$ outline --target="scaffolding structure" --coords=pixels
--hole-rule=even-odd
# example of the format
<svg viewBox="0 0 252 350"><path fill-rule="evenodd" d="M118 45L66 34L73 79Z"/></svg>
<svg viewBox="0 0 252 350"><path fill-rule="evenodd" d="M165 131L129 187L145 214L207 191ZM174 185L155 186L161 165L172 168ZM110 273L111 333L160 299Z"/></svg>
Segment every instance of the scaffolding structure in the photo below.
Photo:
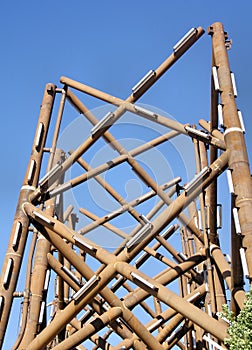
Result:
<svg viewBox="0 0 252 350"><path fill-rule="evenodd" d="M169 349L175 347L183 349L223 349L228 325L221 315L223 305L230 299L230 308L237 314L243 306L245 296L244 277L251 283L252 273L252 185L244 135L245 131L241 113L236 106L237 93L233 74L230 69L227 51L231 46L222 24L218 22L207 28L212 41L211 100L210 121L200 120L198 129L195 125L184 124L136 103L140 98L205 32L201 27L191 29L173 48L171 55L156 69L149 71L133 89L131 95L124 100L66 77L61 77L62 89L48 83L45 88L30 158L18 202L0 281L0 348L3 348L14 298L20 298L22 306L20 330L12 349L26 350L57 349ZM173 165L174 160L164 147L181 135L191 142L195 162L196 176L185 180L183 174L167 178L165 183L158 183L147 164L142 164L140 155L156 150ZM79 145L73 150L63 148L59 141L65 108L69 101L91 126ZM159 125L162 133L131 149L121 142L128 132L134 134L134 123L128 128L122 124L119 137L115 136L119 122L127 114L135 121L145 120L151 125ZM224 171L227 175L230 194L226 200L231 202L230 231L226 236L231 244L231 256L229 261L224 253L218 232L221 224L221 206L218 202L219 177ZM83 103L74 90L101 100L110 106L109 112L99 120ZM101 193L95 191L93 197L100 196L113 202L113 209L99 216L102 211L92 211L89 183L97 183ZM128 173L149 190L129 201L122 196ZM105 145L112 149L114 155L97 165L88 163L92 149L96 152ZM23 260L27 265L23 292L16 292ZM88 223L81 227L81 216L89 219ZM113 184L108 182L114 170ZM51 120L52 114L56 115L54 126ZM71 203L73 196L82 198Z"/></svg>

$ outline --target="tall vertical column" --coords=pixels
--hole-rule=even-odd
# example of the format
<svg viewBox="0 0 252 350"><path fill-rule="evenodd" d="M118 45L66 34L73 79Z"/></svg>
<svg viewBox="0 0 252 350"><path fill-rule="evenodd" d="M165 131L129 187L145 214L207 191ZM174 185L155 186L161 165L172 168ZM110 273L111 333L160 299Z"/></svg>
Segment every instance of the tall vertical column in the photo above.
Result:
<svg viewBox="0 0 252 350"><path fill-rule="evenodd" d="M215 179L209 186L206 191L209 210L210 213L209 218L209 239L211 243L219 245L219 241L217 231L217 179ZM217 111L218 99L218 93L214 87L213 76L211 76L211 94L210 117L211 115L210 122L210 131L211 133L214 129L218 129L218 115ZM218 152L217 148L210 145L210 150L209 154L210 158L210 165L216 160L218 156ZM214 57L212 57L212 65L215 65Z"/></svg>
<svg viewBox="0 0 252 350"><path fill-rule="evenodd" d="M224 128L224 138L229 156L228 162L232 175L235 197L235 206L238 212L239 224L241 230L242 240L242 244L246 252L246 258L249 271L250 284L252 280L252 185L247 152L242 128L239 117L235 100L235 93L232 81L226 45L227 36L221 23L217 22L209 28L209 32L212 36L213 48L213 54L215 65L216 81L216 90L219 90L221 99ZM240 252L234 252L236 255Z"/></svg>
<svg viewBox="0 0 252 350"><path fill-rule="evenodd" d="M32 272L31 280L30 293L29 310L26 323L26 326L23 338L19 346L19 350L26 349L29 344L35 337L38 332L43 328L43 324L45 316L46 304L46 296L48 288L49 280L47 276L48 271L48 264L47 255L50 251L51 243L39 232L34 259L34 264ZM55 211L55 203L56 197L48 200L45 204L45 213L49 215L53 216ZM62 160L62 153L60 149L56 149L54 156L54 162L49 162L52 166L56 164ZM50 170L48 166L48 171Z"/></svg>
<svg viewBox="0 0 252 350"><path fill-rule="evenodd" d="M12 229L8 246L3 265L0 282L0 349L2 346L4 338L13 300L13 293L15 290L20 269L28 233L29 219L23 211L22 208L22 204L28 201L30 193L33 192L37 185L39 176L44 147L51 116L56 87L55 85L47 84L44 93L37 127L33 144L30 158L23 184L21 189L15 214Z"/></svg>

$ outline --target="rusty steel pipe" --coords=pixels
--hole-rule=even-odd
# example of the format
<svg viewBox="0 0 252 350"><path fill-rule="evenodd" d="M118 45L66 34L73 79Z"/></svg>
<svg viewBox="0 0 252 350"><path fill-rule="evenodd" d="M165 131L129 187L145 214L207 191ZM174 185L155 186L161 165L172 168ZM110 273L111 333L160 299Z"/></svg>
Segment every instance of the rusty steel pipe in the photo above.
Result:
<svg viewBox="0 0 252 350"><path fill-rule="evenodd" d="M123 312L123 318L140 338L148 345L151 350L153 345L155 349L161 349L158 342L155 339L129 310L125 308L123 302L114 295L105 285L114 277L115 273L114 267L110 264L100 273L97 285L76 305L72 300L55 318L46 329L39 334L28 347L27 350L38 350L49 342L67 322L77 314L97 292L99 290L100 294L104 297L111 306L117 306L122 308ZM49 235L52 242L55 245L61 250L65 245L64 251L64 255L87 279L90 279L94 274L90 268L70 249L65 242L51 234L50 236L50 230L46 230ZM103 291L100 289L106 289Z"/></svg>
<svg viewBox="0 0 252 350"><path fill-rule="evenodd" d="M54 219L50 219L53 220L54 220L55 223L53 229L56 229L57 226L59 226L59 231L61 231L61 235L63 233L62 229L63 229L62 225ZM103 257L107 257L105 256L110 254L105 254L104 248L103 250L102 248L102 252L103 253L99 254L99 256L105 258ZM29 207L31 207L33 206L29 204L29 206L28 208L28 204L27 203L24 207L24 208L26 211ZM70 239L70 235L66 235L68 236L64 236L68 238L68 240ZM107 260L106 258L107 261L111 259L109 259ZM112 263L113 258L111 261ZM60 228L61 226L61 230ZM66 232L66 229L65 230Z"/></svg>
<svg viewBox="0 0 252 350"><path fill-rule="evenodd" d="M214 273L211 260L209 249L209 245L212 240L212 236L216 237L216 232L217 208L216 209L217 203L212 203L212 199L215 198L212 194L216 195L216 188L217 178L206 188L205 194L202 193L200 197L201 205L201 214L203 222L204 234L204 246L206 250L207 259L205 265L206 271L209 288L209 298L206 298L206 306L211 313L214 314L216 313L216 294L220 296L220 293L216 293L216 283L214 283ZM199 142L199 150L200 164L200 168L203 168L208 165L207 152L205 145ZM212 215L205 215L206 211ZM212 150L212 153L215 154L215 150ZM224 299L223 304L226 303ZM216 278L219 277L215 274ZM211 164L211 158L210 161ZM210 218L207 217L210 216Z"/></svg>
<svg viewBox="0 0 252 350"><path fill-rule="evenodd" d="M185 317L215 336L219 339L224 342L224 338L228 338L227 330L227 326L225 326L221 323L212 318L193 305L187 302L182 298L162 285L151 278L142 273L138 272L135 268L123 262L118 262L114 264L114 265L118 273L122 274L125 277L130 280L134 283L139 284L136 279L132 277L132 273L135 273L135 275L140 275L151 287L145 286L144 283L141 283L141 287L148 290L149 293L159 298L163 302L174 309ZM151 288L152 286L155 288Z"/></svg>
<svg viewBox="0 0 252 350"><path fill-rule="evenodd" d="M227 154L224 152L210 167L211 171L208 177L203 181L202 186L199 186L188 195L184 193L179 196L173 203L173 204L168 207L152 222L153 228L152 235L149 236L148 241L150 241L154 235L157 235L172 220L179 214L181 210L197 196L201 189L207 187L211 180L217 176L223 171L226 166L227 160ZM48 220L53 224L49 224L46 220L41 222L48 227L56 232L71 243L76 244L76 243L73 237L76 235L75 232L70 230L57 220L48 216ZM122 251L120 254L120 258L123 260L127 260L129 256L135 256L147 243L145 239L137 245L131 252ZM28 215L34 218L34 211L40 212L38 208L34 210L34 206L26 202L23 206L24 210L28 213ZM103 260L108 254L103 255L100 251L103 252L104 250L96 246L97 250L95 255L98 259L98 253ZM89 240L84 239L88 242ZM40 221L37 217L36 219Z"/></svg>
<svg viewBox="0 0 252 350"><path fill-rule="evenodd" d="M54 163L54 158L56 151L57 143L60 130L61 122L62 122L63 114L64 109L66 100L66 93L65 89L62 89L62 96L60 102L55 128L51 146L50 153L50 157L48 162L47 171L51 170L56 163Z"/></svg>
<svg viewBox="0 0 252 350"><path fill-rule="evenodd" d="M18 349L20 343L23 338L26 328L27 321L28 317L29 308L30 292L31 277L32 265L33 257L35 249L37 238L37 232L34 232L33 235L30 247L29 255L28 257L26 269L26 278L24 294L23 305L21 324L19 333L17 338L12 348L12 350L14 350Z"/></svg>
<svg viewBox="0 0 252 350"><path fill-rule="evenodd" d="M232 291L239 290L243 290L244 282L243 272L241 260L241 255L240 257L239 251L242 246L242 238L239 234L238 236L235 229L233 214L232 211L234 207L235 202L235 198L232 194L231 203L231 257L231 261L235 261L235 264L232 265L231 282L231 289ZM234 297L233 293L231 293L231 309L236 315L239 313L240 309Z"/></svg>
<svg viewBox="0 0 252 350"><path fill-rule="evenodd" d="M149 72L132 90L132 94L124 100L64 77L65 84L63 89L54 89L53 94L62 93L51 139L51 148L42 148L41 161L44 151L50 154L46 175L38 181L40 174L36 172L36 158L45 136L44 124L39 122L34 141L34 150L26 175L26 193L19 205L23 220L27 222L25 241L29 229L39 236L31 281L27 278L24 292L14 290L9 298L23 295L24 305L21 330L14 347L22 349L68 348L77 347L83 350L87 340L94 343L94 349L103 348L119 349L123 348L146 349L166 349L176 346L184 350L193 348L194 343L203 348L208 346L204 333L211 333L209 340L222 344L227 326L222 319L216 320L215 316L226 299L225 282L230 290L232 297L231 307L238 311L243 307L244 293L241 284L243 280L241 265L234 266L240 246L243 259L246 248L247 259L251 254L250 223L245 216L249 214L249 197L242 197L245 186L243 178L239 178L238 165L245 163L243 142L239 150L237 142L244 129L240 113L234 111L235 88L230 86L231 76L226 54L227 36L221 24L216 23L208 29L212 37L212 61L210 123L200 120L203 131L193 124L181 124L134 103L174 64L203 33L202 28L193 28L173 47L173 54L156 69ZM169 193L164 180L156 181L148 169L137 156L153 147L158 151L169 149L169 144L163 144L179 134L192 138L196 166L195 177L183 185L176 181ZM66 101L72 103L93 126L90 137L85 137L74 151L64 150L71 155L52 169L53 160ZM229 266L221 250L217 229L217 178L227 167L231 168L233 180L228 182L236 217L232 221L240 237L235 232L231 232L233 264ZM168 128L173 130L129 151L117 137L117 127L113 136L108 129L126 112L133 114L134 119L144 118L155 124L162 130ZM132 202L123 197L120 186L105 183L99 174L109 170L112 176L123 167L129 167L151 191ZM118 209L106 214L89 202L89 192L80 204L73 198L79 189L84 189L96 179L119 205ZM94 115L70 89L70 85L88 94L114 104L113 111L98 121ZM120 155L92 169L87 161L100 144L104 141ZM96 243L105 231L103 225L119 236L121 242L113 249L104 249L102 244ZM52 300L53 280L49 282L50 293L43 289L44 274L49 265L54 269L55 283ZM13 273L13 260L9 258L1 281L9 294L8 285ZM18 221L12 241L13 249L19 246L22 224ZM82 223L77 227L78 218L73 210L80 211L94 222L88 225ZM47 325L41 302L51 307L50 321ZM128 217L135 224L132 230L121 231ZM5 298L0 293L0 319L5 306ZM116 309L120 315L108 321L107 314ZM76 173L72 179L64 181L65 171ZM218 116L225 121L219 124L224 129L223 133L218 130ZM178 221L182 224L179 235L175 236ZM243 260L244 277L249 275ZM56 202L56 207L47 208L49 204ZM240 231L238 226L243 219L244 223ZM177 282L176 293L171 291ZM164 155L167 160L170 156L169 151ZM91 233L84 237L80 232ZM175 162L174 173L178 173ZM31 262L32 250L28 255ZM178 263L171 261L172 256ZM220 155L217 159L217 148Z"/></svg>
<svg viewBox="0 0 252 350"><path fill-rule="evenodd" d="M46 302L43 299L45 292L44 286L48 267L47 255L50 250L50 242L46 239L39 233L38 234L37 243L36 247L36 251L34 257L34 264L32 272L30 289L29 312L27 320L27 324L23 338L19 346L20 350L24 349L25 350L30 342L34 339L40 327L39 320L41 309L42 301ZM52 162L49 161L47 171L49 171L51 167L61 159L61 150L55 150L53 156L51 153ZM55 203L55 198L47 201L46 204L46 208L45 212L50 216L54 215Z"/></svg>
<svg viewBox="0 0 252 350"><path fill-rule="evenodd" d="M64 271L62 268L62 264L60 264L50 253L46 256L48 257L48 261L50 265L64 280L74 291L78 291L80 288ZM131 333L127 334L124 328L124 332L122 332L123 328L123 326L118 324L119 323L111 321L111 326L114 330L116 332L122 337L131 336ZM94 299L89 303L97 314L101 315L103 309L102 305L98 300ZM70 323L72 324L73 320ZM65 251L64 248L63 251Z"/></svg>
<svg viewBox="0 0 252 350"><path fill-rule="evenodd" d="M60 343L51 349L54 350L67 350L71 348L75 347L92 335L93 335L107 325L113 320L114 320L122 315L122 311L120 307L115 307L110 309L101 316L98 316L93 319L90 323L80 329Z"/></svg>
<svg viewBox="0 0 252 350"><path fill-rule="evenodd" d="M76 177L76 178L72 179L68 182L69 184L70 188L72 188L86 181L91 178L104 172L115 167L115 166L127 161L128 157L128 155L124 154L112 159L110 163L103 164L83 174ZM140 146L130 151L129 150L129 155L133 157L138 155L148 150L153 147L157 146L159 144L171 139L176 136L178 135L178 133L174 131L172 131L159 137ZM60 188L55 187L57 188L52 188L58 191L56 192L58 193L62 193L66 190L64 189L60 190ZM49 192L49 197L54 196L53 191ZM69 152L72 154L74 151Z"/></svg>
<svg viewBox="0 0 252 350"><path fill-rule="evenodd" d="M209 220L209 232L210 230L209 237L211 244L219 244L219 241L217 233L217 180L215 179L209 186L206 193L207 198L209 203L207 203L211 211L211 214ZM217 109L218 101L218 94L214 87L213 74L211 77L211 93L210 124L210 134L213 130L218 129L218 113ZM210 146L210 156L209 158L210 164L216 160L218 151L215 147ZM213 55L213 61L212 65L214 66L215 64Z"/></svg>
<svg viewBox="0 0 252 350"><path fill-rule="evenodd" d="M203 128L209 133L219 140L220 141L222 141L224 145L225 150L226 148L224 141L224 136L222 132L221 134L221 131L217 129L211 129L210 124L210 123L203 119L200 119L198 123Z"/></svg>
<svg viewBox="0 0 252 350"><path fill-rule="evenodd" d="M56 86L52 84L47 84L44 93L34 140L31 155L19 197L9 242L3 265L0 284L0 294L4 299L3 308L1 313L0 332L0 348L2 347L13 299L13 293L15 290L20 269L28 233L29 221L28 217L22 212L22 204L28 200L30 195L34 190L37 185L40 172L41 163L43 154L43 150L45 143L50 122L54 99ZM3 280L6 273L7 266L10 261L12 262L11 267L10 274L8 278L7 284L3 285Z"/></svg>
<svg viewBox="0 0 252 350"><path fill-rule="evenodd" d="M77 315L83 308L97 293L101 289L107 284L109 280L113 278L115 271L113 266L109 265L99 276L99 279L96 284L94 288L87 294L77 303L76 303L74 299L59 313L55 315L55 317L47 328L45 329L28 345L27 350L39 350L49 343L67 323L71 321L71 319Z"/></svg>
<svg viewBox="0 0 252 350"><path fill-rule="evenodd" d="M74 163L81 157L83 153L87 151L101 136L101 133L100 133L93 136L89 136L63 163L59 166L57 170L50 175L46 180L45 183L34 191L30 198L31 201L35 201L40 197L43 192L43 188L47 190L49 185L54 183L56 179L62 176L72 165ZM125 112L126 111L124 106L122 103L117 109L114 113L114 119L115 121L121 117ZM102 131L103 135L106 131L111 126L107 125Z"/></svg>
<svg viewBox="0 0 252 350"><path fill-rule="evenodd" d="M249 273L250 283L252 280L252 218L251 214L252 210L252 185L249 164L244 137L239 118L235 98L233 86L231 78L231 72L229 64L226 45L226 37L222 23L216 22L209 27L209 33L212 37L213 51L214 62L217 68L218 77L220 89L220 95L222 106L224 127L225 129L224 138L229 154L228 164L231 171L235 195L236 195L235 206L237 206L242 236L242 244L246 251L246 256Z"/></svg>
<svg viewBox="0 0 252 350"><path fill-rule="evenodd" d="M198 27L194 36L177 52L173 52L155 71L155 75L153 79L141 89L141 91L135 95L131 94L126 100L128 102L134 102L138 100L157 80L184 54L204 33L203 27ZM117 105L121 104L123 100L117 98L113 96L95 89L83 84L62 76L60 79L61 83L65 84L78 90L85 93L98 98L106 102Z"/></svg>
<svg viewBox="0 0 252 350"><path fill-rule="evenodd" d="M245 294L244 290L240 290L232 289L231 276L231 269L222 252L219 246L212 244L210 247L211 254L216 263L217 266L226 282L228 287L236 301L239 307L242 309L244 305L245 295Z"/></svg>
<svg viewBox="0 0 252 350"><path fill-rule="evenodd" d="M166 273L160 276L157 276L153 277L153 279L164 286L167 285L173 281L187 271L194 267L197 263L196 264L197 258L194 262L192 258L191 260L180 264L175 267L176 268L166 270ZM149 292L141 288L136 288L132 293L127 295L124 300L125 305L130 309L134 308L135 306L149 296ZM200 260L197 262L200 262L201 258ZM191 294L194 295L194 293Z"/></svg>
<svg viewBox="0 0 252 350"><path fill-rule="evenodd" d="M140 204L156 195L156 194L153 190L148 192L134 200L124 204L122 202L120 207L119 208L100 218L96 217L96 219L94 219L94 216L88 211L84 208L80 208L80 212L94 220L95 220L96 221L80 229L78 232L84 235L93 229L99 226L99 225L103 225L109 221L113 219L127 211L130 211L132 206L133 207L137 206ZM170 187L168 181L168 183L161 186L161 190L165 190ZM128 237L129 236L124 234L119 234L124 238ZM173 181L170 181L171 185L174 185ZM169 197L170 193L168 193Z"/></svg>

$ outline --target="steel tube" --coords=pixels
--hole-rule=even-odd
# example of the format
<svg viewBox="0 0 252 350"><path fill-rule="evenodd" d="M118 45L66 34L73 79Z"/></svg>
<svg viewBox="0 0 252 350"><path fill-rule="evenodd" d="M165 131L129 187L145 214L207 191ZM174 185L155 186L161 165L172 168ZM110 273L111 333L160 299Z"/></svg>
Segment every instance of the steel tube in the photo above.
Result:
<svg viewBox="0 0 252 350"><path fill-rule="evenodd" d="M103 315L95 317L90 323L84 326L79 330L51 349L54 350L67 350L71 348L75 347L80 344L86 339L97 332L98 332L104 327L109 324L112 320L114 320L122 315L122 311L120 307L116 307L109 309L107 312L103 313Z"/></svg>
<svg viewBox="0 0 252 350"><path fill-rule="evenodd" d="M216 138L223 143L224 148L226 149L226 146L224 142L224 136L222 132L221 134L221 131L217 129L211 129L211 127L209 123L205 120L204 119L200 119L198 122L200 126L204 128L205 130Z"/></svg>
<svg viewBox="0 0 252 350"><path fill-rule="evenodd" d="M55 271L58 274L63 278L65 282L69 284L74 291L78 291L81 287L78 285L63 271L62 266L50 253L46 256L48 257L48 261L50 265ZM111 322L111 326L114 330L116 332L122 337L131 336L131 335L130 331L127 335L127 331L125 334L125 326L123 329L123 326L118 324L117 322ZM93 309L97 314L101 315L104 310L104 309L99 300L93 299L93 300L89 302ZM63 247L63 251L65 252L66 251ZM72 319L71 324L73 321ZM71 257L70 260L72 260ZM62 250L62 245L61 248Z"/></svg>
<svg viewBox="0 0 252 350"><path fill-rule="evenodd" d="M135 256L138 252L142 250L147 243L151 241L151 239L159 233L170 224L172 220L176 218L181 211L199 194L201 190L206 188L210 182L224 170L227 164L227 155L225 151L210 167L211 169L210 175L197 187L188 195L184 192L178 197L173 201L172 205L169 205L156 219L152 221L153 226L152 235L149 236L148 241L146 239L139 243L136 248L133 248L131 252L127 253L130 255ZM195 235L199 231L197 230L193 231ZM202 241L201 231L199 237Z"/></svg>
<svg viewBox="0 0 252 350"><path fill-rule="evenodd" d="M161 284L165 286L172 282L173 281L187 271L188 271L196 265L201 259L198 260L199 256L194 258L193 257L188 261L177 265L177 267L166 270L166 273L161 275L162 276L157 276L153 277L157 283ZM124 300L125 305L130 309L134 308L138 303L142 301L149 296L149 292L141 288L136 288L133 293L127 295ZM193 260L195 259L196 261ZM205 286L204 289L205 291Z"/></svg>
<svg viewBox="0 0 252 350"><path fill-rule="evenodd" d="M74 187L86 181L91 178L104 172L128 160L128 156L127 154L123 154L111 160L109 163L103 164L73 179L68 182L70 186L70 187ZM178 135L178 133L174 131L172 131L159 137L140 146L130 151L129 150L129 155L134 157L150 149L151 148L156 146L168 140L169 140ZM62 193L66 190L62 188L63 189L58 192ZM49 192L49 197L54 195L53 194ZM72 154L74 151L69 152Z"/></svg>
<svg viewBox="0 0 252 350"><path fill-rule="evenodd" d="M203 222L204 236L204 246L206 250L207 257L205 265L206 269L207 279L209 287L209 298L206 298L206 306L208 310L211 309L212 314L216 314L216 301L217 295L221 294L216 292L216 283L214 283L214 273L211 260L209 249L209 244L213 239L213 237L216 238L216 224L214 220L217 220L216 216L217 212L217 203L213 203L213 199L217 200L216 199L216 189L217 179L215 179L208 187L205 192L205 195L202 193L200 197L201 203L201 214ZM199 147L200 167L203 168L208 165L207 152L205 145L199 142ZM204 214L208 211L210 218ZM215 154L215 150L212 150L213 154ZM215 274L216 278L219 276ZM224 305L225 301L224 299L223 303ZM215 184L215 186L212 185Z"/></svg>
<svg viewBox="0 0 252 350"><path fill-rule="evenodd" d="M168 340L164 345L164 349L167 350L172 348L179 342L181 338L187 334L193 327L193 323L191 322L186 321L183 326L180 327Z"/></svg>
<svg viewBox="0 0 252 350"><path fill-rule="evenodd" d="M33 234L32 240L28 257L26 269L26 278L24 294L23 305L22 316L19 334L11 350L15 350L19 348L20 343L22 340L25 332L28 316L29 309L30 291L31 277L32 265L33 257L35 249L37 238L37 233L36 230Z"/></svg>
<svg viewBox="0 0 252 350"><path fill-rule="evenodd" d="M227 330L227 326L224 326L221 322L217 321L209 316L204 312L199 309L193 305L187 302L182 298L162 285L151 278L140 272L133 267L123 262L118 262L114 265L118 273L122 274L122 275L136 284L136 280L132 276L132 272L135 272L136 274L140 274L143 278L156 287L155 291L150 288L148 289L149 293L159 298L163 302L174 309L185 317L187 318L215 336L219 339L224 342L224 338L228 338Z"/></svg>
<svg viewBox="0 0 252 350"><path fill-rule="evenodd" d="M57 143L61 125L63 114L66 98L66 93L65 89L62 89L62 96L60 101L60 105L58 110L58 114L55 127L54 133L51 146L50 153L51 156L50 156L48 165L47 170L49 171L53 167L54 157L56 150Z"/></svg>
<svg viewBox="0 0 252 350"><path fill-rule="evenodd" d="M111 264L101 271L100 276L99 274L100 279L97 285L85 296L82 299L78 304L71 302L55 318L46 329L39 334L28 347L27 350L38 350L49 342L67 322L68 322L85 306L90 299L99 292L107 301L112 306L119 306L123 311L123 318L140 338L148 345L150 349L161 349L160 345L155 339L145 328L133 314L126 308L121 300L114 295L106 285L115 275L115 270ZM66 243L59 238L55 237L54 233L47 229L46 231L55 246L60 250L65 246L64 251L64 255L82 274L85 278L90 279L94 274L90 268L70 249L68 247ZM112 255L111 258L113 260Z"/></svg>
<svg viewBox="0 0 252 350"><path fill-rule="evenodd" d="M242 234L242 244L246 251L246 256L250 277L250 283L252 279L252 218L251 214L252 210L252 185L245 141L238 114L230 71L226 45L226 38L222 24L216 21L209 29L209 33L212 37L213 49L213 55L215 64L218 68L218 76L220 88L220 95L222 104L223 118L225 130L224 134L224 138L229 154L228 164L232 174L232 178L236 197L235 204L238 209L238 213Z"/></svg>
<svg viewBox="0 0 252 350"><path fill-rule="evenodd" d="M49 185L53 184L57 178L61 177L72 165L74 163L78 160L77 159L81 157L83 153L87 151L101 136L103 134L108 130L110 126L108 124L107 126L103 128L102 132L98 134L93 136L89 136L67 159L62 163L54 173L50 175L43 186L37 189L34 192L30 198L31 202L36 200L40 197L42 193L46 191ZM114 113L114 121L115 121L121 117L125 112L125 108L123 104L121 104Z"/></svg>
<svg viewBox="0 0 252 350"><path fill-rule="evenodd" d="M139 93L135 95L131 94L126 100L128 102L134 102L138 99L158 80L177 60L204 34L204 31L202 27L198 27L195 35L176 53L173 52L155 71L155 77L149 83L144 86ZM61 77L60 79L61 83L65 84L78 90L90 95L98 98L106 102L117 105L122 103L122 100L108 94L95 89L81 83L75 81L66 77Z"/></svg>
<svg viewBox="0 0 252 350"><path fill-rule="evenodd" d="M45 142L50 122L56 87L52 84L47 84L44 93L34 140L30 159L18 201L16 213L15 213L13 225L7 250L2 270L0 286L0 296L3 296L4 302L1 318L0 327L0 349L2 346L13 299L13 293L15 290L20 269L28 233L29 220L22 210L22 204L27 201L30 195L34 190L37 185L38 181ZM9 259L12 259L13 263L12 271L7 286L3 286L3 279ZM13 242L16 231L16 227L19 222L21 225L21 229L19 233L19 237L18 244L13 247ZM39 143L37 136L40 132ZM44 127L41 129L41 124Z"/></svg>
<svg viewBox="0 0 252 350"><path fill-rule="evenodd" d="M148 192L134 200L129 202L129 203L122 204L122 206L106 215L100 218L96 217L95 222L91 223L84 227L79 230L79 233L83 234L83 235L87 233L100 225L104 225L107 222L113 219L129 210L130 210L131 207L134 207L155 196L156 194L153 190ZM87 210L83 208L80 208L80 212L85 215L91 218L95 217L91 216ZM161 186L162 191L163 190L167 190L165 189L170 188L165 184Z"/></svg>
<svg viewBox="0 0 252 350"><path fill-rule="evenodd" d="M30 293L29 308L29 312L27 320L27 324L23 338L19 346L20 350L24 349L25 350L30 342L34 339L41 325L39 325L39 321L41 306L42 301L45 296L45 291L44 286L48 267L47 254L50 250L50 242L46 239L39 233L37 241L36 250L34 258L34 264L32 272L31 280ZM46 206L46 213L51 216L55 215L54 214L55 204L55 198L47 201ZM55 153L49 158L54 158L51 163L49 159L49 162L47 170L49 171L51 166L52 166L60 160L61 156L61 150L56 150Z"/></svg>
<svg viewBox="0 0 252 350"><path fill-rule="evenodd" d="M232 194L231 197L231 239L231 261L235 262L236 263L232 264L231 285L231 289L232 291L239 290L243 290L244 282L243 272L240 254L239 255L239 251L242 246L242 237L236 233L234 222L233 214L232 210L234 206L235 200L234 196ZM232 311L237 315L239 313L240 309L234 297L233 293L232 292L231 307Z"/></svg>
<svg viewBox="0 0 252 350"><path fill-rule="evenodd" d="M149 243L154 236L161 232L181 211L185 206L193 200L199 193L201 189L207 187L210 182L217 176L221 173L226 166L227 158L227 154L223 153L211 166L211 171L209 176L204 180L202 184L196 188L189 194L182 194L169 206L152 222L153 226L152 234L148 238ZM45 221L42 222L50 229L56 230L56 232L71 243L76 244L74 238L75 232L70 230L58 221L56 219L45 216L49 221L53 223L53 225ZM129 252L123 251L120 255L121 259L123 260L127 259L131 256L135 256L147 243L147 239L145 239ZM25 211L27 211L29 215L37 220L39 219L34 217L34 206L26 202L23 207ZM97 253L94 255L99 259L100 255L102 259L109 255L105 254L99 253L105 251L97 246ZM87 243L92 244L89 240L86 240ZM40 212L37 208L35 211Z"/></svg>
<svg viewBox="0 0 252 350"><path fill-rule="evenodd" d="M215 261L217 266L226 282L228 287L233 295L239 307L242 309L244 305L245 296L245 292L242 290L232 290L231 275L231 269L226 260L219 246L211 244L210 248L212 256Z"/></svg>
<svg viewBox="0 0 252 350"><path fill-rule="evenodd" d="M176 320L181 320L185 318L181 315L176 313L176 311L170 308L164 311L155 318L146 324L146 328L151 329L151 332L154 332L158 327L158 325L163 326L165 322L173 317L174 322L176 322ZM204 285L202 285L195 290L191 293L187 295L184 299L189 301L192 297L193 295L197 296L193 299L193 303L203 297L206 292L206 289ZM172 320L169 325L165 325L157 336L157 338L160 342L161 343L165 340L168 335L172 330L171 326L173 327L174 324ZM124 345L129 347L133 344L136 339L136 335L135 335L130 339L126 339L116 346L114 350L120 350ZM154 326L159 320L163 320L162 321L157 323L159 324L155 326Z"/></svg>

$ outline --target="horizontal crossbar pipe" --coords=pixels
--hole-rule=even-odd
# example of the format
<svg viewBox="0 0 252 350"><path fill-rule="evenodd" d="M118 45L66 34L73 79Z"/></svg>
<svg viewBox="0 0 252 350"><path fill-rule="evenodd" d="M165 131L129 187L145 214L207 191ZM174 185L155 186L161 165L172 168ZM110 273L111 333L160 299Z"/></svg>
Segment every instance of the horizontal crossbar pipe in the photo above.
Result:
<svg viewBox="0 0 252 350"><path fill-rule="evenodd" d="M70 78L63 76L60 77L60 83L65 84L69 87L73 88L84 93L99 99L106 102L117 106L121 105L121 104L125 101L121 99L104 92L97 89L84 84Z"/></svg>

